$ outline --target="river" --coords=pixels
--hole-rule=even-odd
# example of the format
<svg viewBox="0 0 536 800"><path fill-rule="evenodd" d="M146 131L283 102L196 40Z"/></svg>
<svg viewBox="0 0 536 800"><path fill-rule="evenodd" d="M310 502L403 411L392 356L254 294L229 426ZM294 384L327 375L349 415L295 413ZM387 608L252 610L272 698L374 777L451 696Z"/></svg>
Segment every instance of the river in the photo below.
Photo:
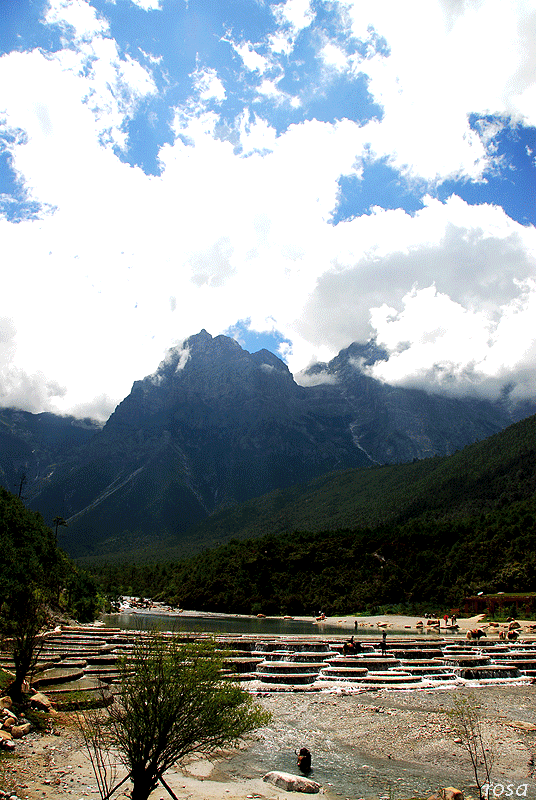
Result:
<svg viewBox="0 0 536 800"><path fill-rule="evenodd" d="M296 772L294 749L307 745L313 753L313 778L321 783L328 799L365 797L386 800L395 797L425 797L442 785L454 785L475 796L470 765L448 724L445 713L459 692L475 691L488 730L500 734L500 746L496 745L496 779L519 784L527 780L527 765L533 755L530 737L508 726L508 719L532 721L536 710L536 686L496 686L468 688L448 687L425 691L381 691L350 695L344 693L266 693L258 699L273 715L272 722L256 736L249 746L227 759L219 768L230 777L259 777L273 769ZM125 629L206 632L215 634L260 635L303 635L347 638L353 630L336 623L316 623L312 620L291 620L185 612L166 613L139 611L106 616L103 620L106 625ZM359 628L358 636L377 638L381 632L369 622L370 627ZM389 628L389 634L415 636L420 634L403 629ZM535 798L536 787L531 779L529 797ZM436 635L428 631L420 636Z"/></svg>
<svg viewBox="0 0 536 800"><path fill-rule="evenodd" d="M344 625L328 620L319 623L313 619L285 619L281 617L273 617L259 618L252 616L190 611L178 612L161 611L157 610L148 611L138 610L122 613L105 615L101 618L105 625L130 630L158 629L164 631L222 634L257 635L304 635L348 638L354 632L351 622ZM416 629L409 626L390 624L388 630L389 636L406 636L427 638L438 635L439 631L433 628ZM376 623L382 617L374 617L364 624L359 617L359 628L355 633L360 637L380 637L381 632ZM440 633L442 637L456 636L456 631L441 629Z"/></svg>
<svg viewBox="0 0 536 800"><path fill-rule="evenodd" d="M264 618L211 614L204 614L196 612L176 613L165 613L136 611L127 613L105 615L102 619L105 625L130 630L158 629L163 631L184 632L203 632L212 634L269 635L333 635L338 633L343 636L349 635L347 630L342 630L340 626L326 623L318 624L313 621L283 619L278 617Z"/></svg>

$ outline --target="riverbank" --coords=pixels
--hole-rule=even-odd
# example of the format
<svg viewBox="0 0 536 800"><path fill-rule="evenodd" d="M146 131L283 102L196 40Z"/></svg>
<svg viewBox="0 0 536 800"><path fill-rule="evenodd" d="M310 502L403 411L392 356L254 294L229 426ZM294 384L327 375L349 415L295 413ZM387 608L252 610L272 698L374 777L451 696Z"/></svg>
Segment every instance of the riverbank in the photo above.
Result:
<svg viewBox="0 0 536 800"><path fill-rule="evenodd" d="M288 793L264 782L262 776L273 769L296 773L294 749L307 745L313 755L312 778L322 785L322 792L330 800L340 797L355 799L426 797L440 787L452 785L464 790L466 797L474 793L470 763L457 738L448 714L455 698L470 690L459 688L432 691L382 691L357 694L291 693L270 694L259 698L259 702L272 713L272 721L239 750L219 754L211 759L192 760L181 769L173 769L166 773L165 780L179 800L282 800L289 797ZM95 778L71 716L57 715L53 734L32 734L21 741L6 777L6 787L29 800L55 800L98 796ZM531 776L536 750L536 687L490 686L471 690L479 705L486 738L490 737L496 758L493 773L496 783L528 786L526 797L535 797L536 783ZM160 800L169 797L161 786L150 798ZM120 790L114 797L127 798L127 793Z"/></svg>
<svg viewBox="0 0 536 800"><path fill-rule="evenodd" d="M536 685L487 685L471 688L459 685L432 689L359 691L348 692L343 688L314 692L262 692L257 700L273 715L271 724L260 731L240 750L194 761L166 774L165 779L179 800L283 800L287 793L261 781L264 774L274 770L297 773L294 751L305 745L313 754L313 779L322 785L322 792L331 800L341 797L394 800L406 797L426 797L442 786L455 785L467 794L474 793L470 763L452 727L448 714L456 698L472 693L480 707L486 736L492 737L496 758L494 777L498 783L520 785L528 781L528 797L536 797L536 784L532 779L532 766L536 761ZM99 796L94 775L71 715L59 714L52 718L53 732L42 735L35 732L17 742L15 756L7 760L7 773L0 786L30 800L57 800ZM375 638L384 627L393 634L411 625L413 638L419 617L358 617L358 637ZM318 637L335 638L332 633L324 634L326 624L341 631L340 642L354 630L356 617L328 618L311 628ZM459 634L482 623L481 616L461 621ZM168 797L163 787L153 794L152 800ZM203 615L185 611L200 622ZM121 789L114 797L128 797ZM162 616L162 608L151 612ZM523 629L533 621L522 621Z"/></svg>
<svg viewBox="0 0 536 800"><path fill-rule="evenodd" d="M438 625L433 623L439 621L428 619L423 616L393 615L389 614L362 616L327 616L321 620L315 617L298 615L293 617L270 617L212 612L200 612L193 610L178 610L157 602L151 602L150 607L134 608L128 605L122 607L121 614L137 619L145 617L156 617L184 621L190 620L193 624L201 620L228 620L237 624L254 622L260 626L277 622L300 623L315 636L338 630L345 633L349 632L364 636L374 635L378 631L386 630L398 634L433 633L450 634L465 634L470 628L491 626L484 614L457 619L457 630L452 629L449 618L447 626L441 618ZM520 626L520 632L526 635L536 634L536 620L517 620ZM508 629L508 623L490 623L497 632ZM261 632L259 627L256 632Z"/></svg>
<svg viewBox="0 0 536 800"><path fill-rule="evenodd" d="M344 630L351 630L359 634L367 634L371 629L392 630L398 632L408 632L423 631L433 632L438 630L442 634L453 631L450 618L446 625L443 619L427 619L422 616L388 615L363 616L327 617L321 621L315 620L313 624L321 630L323 625L337 626ZM457 634L464 634L469 630L479 627L487 629L494 628L498 631L508 629L508 623L497 623L488 621L486 614L480 614L470 617L456 618ZM520 625L520 632L529 635L536 632L536 620L519 619L515 621ZM295 617L300 620L307 618Z"/></svg>

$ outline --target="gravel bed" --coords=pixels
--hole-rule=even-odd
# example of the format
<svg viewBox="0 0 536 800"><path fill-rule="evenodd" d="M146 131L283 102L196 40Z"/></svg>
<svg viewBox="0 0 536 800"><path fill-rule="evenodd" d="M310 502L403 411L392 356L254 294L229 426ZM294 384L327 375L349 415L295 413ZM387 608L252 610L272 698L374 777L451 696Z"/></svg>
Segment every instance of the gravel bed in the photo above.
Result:
<svg viewBox="0 0 536 800"><path fill-rule="evenodd" d="M536 782L533 778L536 748L536 686L515 685L409 691L386 690L348 694L323 692L263 694L258 701L273 714L270 725L256 733L246 746L212 763L214 779L235 787L234 794L222 785L220 797L225 798L253 796L245 783L273 770L296 772L295 750L305 745L312 752L313 762L312 778L323 786L323 793L329 797L387 799L425 797L442 786L457 786L467 797L476 795L471 766L447 714L456 698L471 692L478 702L486 736L490 739L495 758L493 776L496 783L519 785L527 784L526 797L536 797ZM0 789L23 800L48 800L98 798L96 782L80 739L69 715L59 714L54 724L55 735L33 733L17 742L16 756L2 759L3 769L0 773ZM264 783L263 793L255 795L272 800L278 792ZM168 774L170 785L181 787L180 773L174 776L171 770ZM189 792L188 798L203 800L203 785L200 781L200 794ZM169 797L162 789L154 794L155 800ZM245 786L243 795L237 794L239 786ZM126 797L120 791L114 797Z"/></svg>

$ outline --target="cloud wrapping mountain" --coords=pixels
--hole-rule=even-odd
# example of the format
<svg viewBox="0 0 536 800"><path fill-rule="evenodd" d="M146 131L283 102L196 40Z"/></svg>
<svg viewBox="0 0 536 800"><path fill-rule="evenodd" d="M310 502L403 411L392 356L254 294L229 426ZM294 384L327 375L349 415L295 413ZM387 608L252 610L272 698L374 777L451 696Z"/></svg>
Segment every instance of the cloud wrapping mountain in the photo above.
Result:
<svg viewBox="0 0 536 800"><path fill-rule="evenodd" d="M515 406L506 396L501 403L429 394L420 389L391 386L370 376L371 369L386 362L389 353L373 344L353 344L329 362L309 367L300 386L280 359L265 349L250 355L231 337L212 336L204 330L169 351L156 371L136 383L101 430L60 418L7 410L0 415L0 477L9 489L17 491L22 473L27 477L27 500L50 521L59 514L68 520L63 545L71 555L101 555L148 547L177 546L191 528L215 512L273 491L301 484L332 471L411 461L437 455L448 455L474 441L484 439L534 411L534 405ZM60 449L65 438L69 446Z"/></svg>
<svg viewBox="0 0 536 800"><path fill-rule="evenodd" d="M23 0L8 7L0 41L0 256L4 266L0 316L11 318L15 333L0 378L0 403L106 418L138 374L150 374L169 346L204 326L248 340L260 334L296 373L317 360L327 361L352 342L375 338L391 356L373 375L401 386L420 386L461 396L499 397L507 384L519 397L534 395L532 316L535 292L536 9L532 0L460 2L456 0L386 0L289 0L267 3L154 0Z"/></svg>

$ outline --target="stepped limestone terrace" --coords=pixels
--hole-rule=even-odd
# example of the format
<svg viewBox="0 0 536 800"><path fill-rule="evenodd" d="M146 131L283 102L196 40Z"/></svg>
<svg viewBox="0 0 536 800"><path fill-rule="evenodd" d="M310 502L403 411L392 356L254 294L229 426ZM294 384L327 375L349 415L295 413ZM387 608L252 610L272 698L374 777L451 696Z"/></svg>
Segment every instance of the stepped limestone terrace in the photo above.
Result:
<svg viewBox="0 0 536 800"><path fill-rule="evenodd" d="M214 639L225 653L225 675L240 680L244 688L254 693L285 691L366 691L384 689L427 689L486 684L527 684L536 680L536 641L529 638L514 643L489 640L470 642L460 638L426 640L403 637L389 639L385 654L381 652L380 642L360 641L361 652L351 655L344 654L344 639L332 637L233 635L217 635ZM63 627L47 634L34 675L30 677L32 686L45 693L57 708L68 708L84 699L97 702L104 697L111 697L118 689L117 659L130 651L139 632L100 627ZM171 634L186 642L208 638L204 633ZM0 665L9 670L13 665L8 656L3 653Z"/></svg>

